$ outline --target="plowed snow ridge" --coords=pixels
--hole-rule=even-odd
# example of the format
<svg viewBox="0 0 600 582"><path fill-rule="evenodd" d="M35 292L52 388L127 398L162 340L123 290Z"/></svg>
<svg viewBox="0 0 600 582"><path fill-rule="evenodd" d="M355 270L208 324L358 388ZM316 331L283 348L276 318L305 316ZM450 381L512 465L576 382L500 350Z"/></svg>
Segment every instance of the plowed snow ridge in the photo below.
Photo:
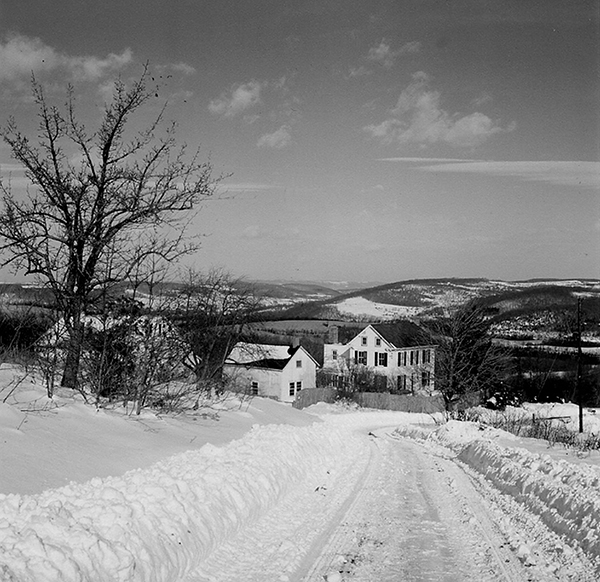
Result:
<svg viewBox="0 0 600 582"><path fill-rule="evenodd" d="M316 424L308 427L267 426L255 428L243 438L222 448L207 445L198 451L184 453L165 460L146 470L133 471L118 478L97 479L52 490L34 496L0 495L0 580L13 582L102 580L155 582L180 579L209 555L213 549L239 528L255 519L277 501L291 485L301 480L344 471L366 445L347 431Z"/></svg>
<svg viewBox="0 0 600 582"><path fill-rule="evenodd" d="M95 479L30 496L0 495L0 579L12 582L62 582L94 580L161 582L182 579L207 558L222 542L265 513L294 486L303 480L321 480L352 473L349 468L357 457L367 455L368 439L356 435L357 428L399 425L401 434L435 441L453 449L462 461L483 475L500 490L516 498L534 512L568 544L583 548L591 559L599 558L600 469L557 461L516 448L501 447L489 441L476 425L465 439L465 423L448 424L434 432L410 426L409 422L424 422L417 414L357 412L339 415L324 415L324 422L306 427L275 426L255 427L246 436L221 448L210 445L163 460L148 469L132 471L118 478Z"/></svg>
<svg viewBox="0 0 600 582"><path fill-rule="evenodd" d="M433 433L416 427L403 427L397 430L396 434L413 437L422 440L434 440L454 450L457 454L457 458L482 475L500 491L511 496L541 518L547 527L563 538L568 543L582 548L589 558L597 562L600 577L600 468L593 465L579 464L553 459L547 455L533 453L524 449L501 447L484 436L480 427L473 423L451 421ZM471 425L471 430L465 431L465 426ZM466 440L465 433L470 436Z"/></svg>

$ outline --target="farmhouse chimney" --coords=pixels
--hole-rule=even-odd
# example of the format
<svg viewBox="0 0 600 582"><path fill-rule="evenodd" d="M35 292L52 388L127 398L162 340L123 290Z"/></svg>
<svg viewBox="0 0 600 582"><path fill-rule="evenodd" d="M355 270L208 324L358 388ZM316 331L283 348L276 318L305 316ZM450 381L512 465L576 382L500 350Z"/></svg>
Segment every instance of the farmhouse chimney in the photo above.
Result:
<svg viewBox="0 0 600 582"><path fill-rule="evenodd" d="M291 344L293 348L295 348L299 347L300 343L300 338L298 337L293 337L292 340Z"/></svg>
<svg viewBox="0 0 600 582"><path fill-rule="evenodd" d="M333 325L329 327L328 334L328 343L331 344L335 344L339 343L339 339L338 326L334 325Z"/></svg>

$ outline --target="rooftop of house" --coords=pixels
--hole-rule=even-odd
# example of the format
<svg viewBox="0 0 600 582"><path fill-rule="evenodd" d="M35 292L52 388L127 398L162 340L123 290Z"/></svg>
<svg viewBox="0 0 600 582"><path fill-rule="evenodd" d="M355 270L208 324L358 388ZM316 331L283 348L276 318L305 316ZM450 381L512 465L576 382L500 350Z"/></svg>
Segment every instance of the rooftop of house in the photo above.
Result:
<svg viewBox="0 0 600 582"><path fill-rule="evenodd" d="M400 322L385 324L376 324L372 326L382 337L397 348L409 347L419 345L423 345L428 343L425 332L422 328L410 321L398 321Z"/></svg>
<svg viewBox="0 0 600 582"><path fill-rule="evenodd" d="M425 331L418 325L408 320L401 320L396 322L390 323L372 324L372 327L387 341L397 348L411 347L419 345L424 345L429 343ZM358 328L354 327L338 327L338 343L345 345L363 332L365 327Z"/></svg>

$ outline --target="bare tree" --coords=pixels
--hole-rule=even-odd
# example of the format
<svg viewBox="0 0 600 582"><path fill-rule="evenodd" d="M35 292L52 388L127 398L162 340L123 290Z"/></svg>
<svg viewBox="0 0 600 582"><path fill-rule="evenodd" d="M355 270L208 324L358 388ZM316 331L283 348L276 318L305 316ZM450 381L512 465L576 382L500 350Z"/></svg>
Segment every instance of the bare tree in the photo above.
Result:
<svg viewBox="0 0 600 582"><path fill-rule="evenodd" d="M432 343L437 344L436 367L435 375L436 389L442 393L447 409L451 409L460 401L471 397L478 398L491 396L502 384L505 379L510 363L509 353L506 348L493 343L490 331L490 321L486 316L484 307L476 303L468 303L448 317L429 323L427 327L430 335L427 339Z"/></svg>
<svg viewBox="0 0 600 582"><path fill-rule="evenodd" d="M190 269L187 274L177 309L180 328L185 339L191 346L193 354L187 363L196 378L197 383L211 386L220 379L225 360L238 341L252 340L252 323L257 321L262 304L251 285L219 269L213 269L206 274Z"/></svg>
<svg viewBox="0 0 600 582"><path fill-rule="evenodd" d="M212 179L212 165L200 162L198 152L188 155L185 145L179 146L175 139L175 126L171 124L158 134L163 125L164 107L148 126L137 132L130 129L134 117L153 95L146 89L147 69L129 89L121 80L115 82L112 101L106 105L98 129L91 134L76 116L73 89L69 88L66 105L62 109L48 104L41 85L32 79L33 96L38 108L39 128L37 144L21 133L12 118L0 132L16 160L22 164L33 186L25 199L13 193L9 184L0 183L3 207L0 217L0 249L7 257L3 264L12 266L18 271L38 277L52 289L59 312L65 320L69 338L66 360L61 385L76 388L84 333L82 314L99 298L99 291L126 280L134 273L138 278L144 265L159 257L168 262L197 247L194 242L184 237L186 223L182 222L200 202L213 194L218 179Z"/></svg>

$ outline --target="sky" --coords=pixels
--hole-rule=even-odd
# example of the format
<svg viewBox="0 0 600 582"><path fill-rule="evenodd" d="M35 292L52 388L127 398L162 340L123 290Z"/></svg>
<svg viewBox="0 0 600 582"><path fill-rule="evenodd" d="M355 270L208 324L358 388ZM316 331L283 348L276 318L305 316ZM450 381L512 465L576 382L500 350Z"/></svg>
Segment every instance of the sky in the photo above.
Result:
<svg viewBox="0 0 600 582"><path fill-rule="evenodd" d="M600 278L599 1L547 0L256 0L241 2L230 0L60 1L51 7L43 0L0 1L0 122L13 115L23 132L35 136L35 113L29 84L33 72L53 103L64 104L67 84L74 84L80 119L93 130L117 76L130 83L148 62L157 96L149 106L149 113L167 104L167 117L178 122L178 138L211 160L216 175L225 175L217 197L205 203L190 228L201 237L201 249L186 261L198 269L218 267L249 279L385 282L430 277L479 277L509 280L536 278ZM4 144L0 146L0 173L18 189L24 178Z"/></svg>

